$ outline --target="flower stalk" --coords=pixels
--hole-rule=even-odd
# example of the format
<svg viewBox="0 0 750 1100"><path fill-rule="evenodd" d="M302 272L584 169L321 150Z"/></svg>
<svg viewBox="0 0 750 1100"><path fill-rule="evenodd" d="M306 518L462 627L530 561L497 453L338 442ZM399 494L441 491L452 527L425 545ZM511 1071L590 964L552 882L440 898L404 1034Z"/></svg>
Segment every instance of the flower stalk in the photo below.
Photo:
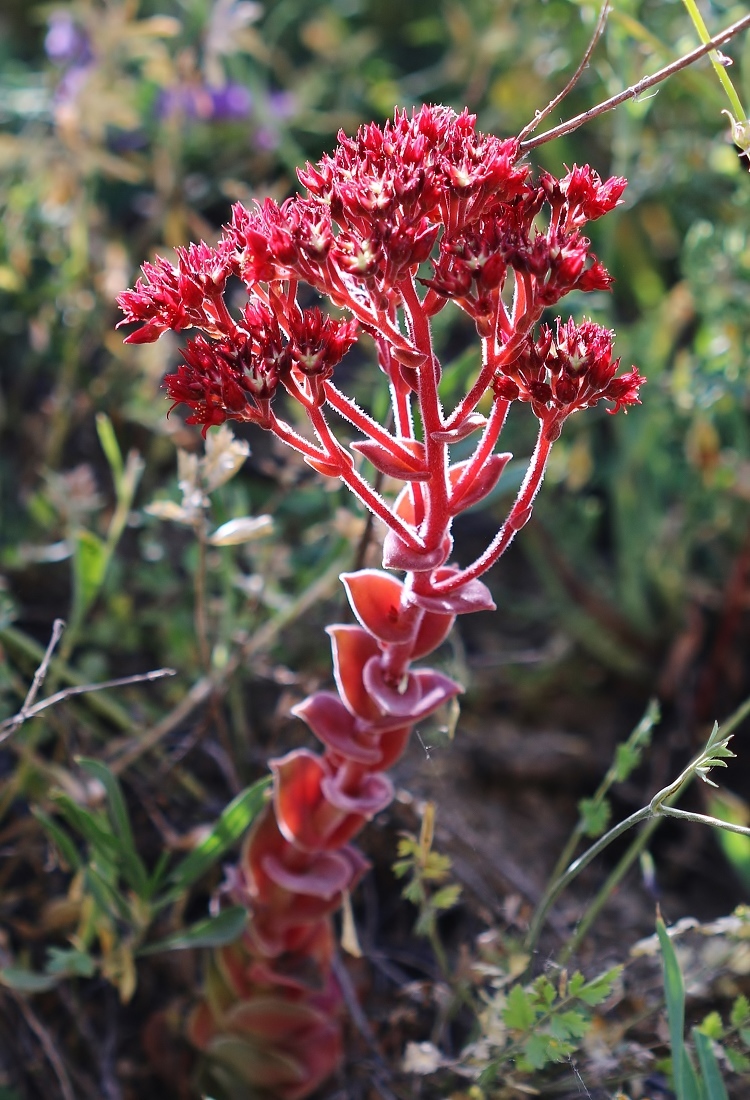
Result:
<svg viewBox="0 0 750 1100"><path fill-rule="evenodd" d="M550 452L568 416L606 400L612 413L637 403L642 379L636 367L622 374L612 354L612 333L589 321L537 326L543 312L572 291L608 290L611 280L581 228L619 205L626 181L575 166L560 180L545 172L534 181L518 141L481 134L472 115L432 106L341 138L335 152L298 173L307 194L247 210L238 204L218 244L178 249L176 266L162 259L143 266L144 277L119 299L133 343L154 341L165 331L198 330L182 350L183 363L165 380L168 393L205 432L231 419L257 424L297 450L319 474L340 479L385 527L382 570L362 569L341 576L357 624L329 626L336 691L317 691L293 709L323 746L320 754L304 747L272 761L273 798L247 838L231 884L232 901L246 906L250 919L242 940L213 954L205 998L193 1015L189 1031L196 1045L251 1087L284 1100L301 1100L335 1069L341 1057L340 991L335 977L333 917L368 868L351 841L367 821L389 804L394 792L386 773L402 752L414 727L461 694L462 686L431 667L415 666L442 645L458 615L495 608L482 578L530 517ZM496 486L511 455L496 450L510 407L526 403L539 424L538 441L517 498L485 552L463 569L453 559L453 517L483 500ZM483 350L480 371L452 410L444 410L430 320L451 301L473 321ZM333 382L335 369L364 331L373 337L393 401L389 427L377 423ZM276 418L272 401L283 388L308 419L309 437ZM391 502L363 474L360 457L402 488ZM223 295L230 277L244 282L249 300L240 314L233 316ZM348 444L339 438L326 417L327 405L363 436ZM348 321L300 303L300 287L344 313ZM476 434L470 457L452 462L451 447ZM476 410L485 396L492 406L486 417Z"/></svg>

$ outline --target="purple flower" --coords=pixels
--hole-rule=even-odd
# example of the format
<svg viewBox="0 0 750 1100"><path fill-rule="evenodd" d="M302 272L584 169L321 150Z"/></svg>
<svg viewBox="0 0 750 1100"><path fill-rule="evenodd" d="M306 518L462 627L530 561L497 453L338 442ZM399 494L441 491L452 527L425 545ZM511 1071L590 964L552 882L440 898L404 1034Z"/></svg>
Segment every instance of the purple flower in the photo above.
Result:
<svg viewBox="0 0 750 1100"><path fill-rule="evenodd" d="M236 120L248 117L252 107L252 96L247 87L237 82L230 82L222 87L213 88L210 93L213 101L213 117L218 120Z"/></svg>
<svg viewBox="0 0 750 1100"><path fill-rule="evenodd" d="M163 89L158 98L156 106L156 115L162 119L181 117L187 120L214 120L221 121L241 119L248 117L252 107L252 95L245 86L234 81L222 86L210 87L202 83L182 83Z"/></svg>
<svg viewBox="0 0 750 1100"><path fill-rule="evenodd" d="M47 32L45 38L45 50L49 59L58 64L75 64L80 66L90 60L91 52L88 37L83 29L75 23L70 13L63 11L55 11L49 16Z"/></svg>

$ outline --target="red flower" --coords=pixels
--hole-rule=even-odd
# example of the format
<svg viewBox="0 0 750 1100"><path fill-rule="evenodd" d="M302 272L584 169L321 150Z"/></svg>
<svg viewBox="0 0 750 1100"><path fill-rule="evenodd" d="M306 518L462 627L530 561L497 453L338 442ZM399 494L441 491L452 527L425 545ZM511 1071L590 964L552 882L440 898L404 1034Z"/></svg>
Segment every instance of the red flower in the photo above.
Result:
<svg viewBox="0 0 750 1100"><path fill-rule="evenodd" d="M594 406L604 399L616 402L613 413L625 406L639 403L638 390L645 380L634 366L625 376L615 377L620 361L612 359L613 333L590 321L585 321L578 327L572 318L565 322L557 320L555 333L546 325L541 326L539 337L535 342L530 336L521 354L495 381L494 388L498 396L511 400L516 388L520 400L530 402L535 413L541 419L552 420L551 413L566 417L579 409Z"/></svg>

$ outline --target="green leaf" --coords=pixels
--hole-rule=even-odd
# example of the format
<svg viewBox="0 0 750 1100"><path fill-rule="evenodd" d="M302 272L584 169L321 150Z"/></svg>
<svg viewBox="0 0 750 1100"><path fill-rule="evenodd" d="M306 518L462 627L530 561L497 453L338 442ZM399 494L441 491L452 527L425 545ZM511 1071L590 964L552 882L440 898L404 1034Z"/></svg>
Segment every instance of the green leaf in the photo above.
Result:
<svg viewBox="0 0 750 1100"><path fill-rule="evenodd" d="M579 801L578 807L581 818L584 835L593 838L600 836L606 831L611 815L611 805L607 799L598 800L594 799L583 799Z"/></svg>
<svg viewBox="0 0 750 1100"><path fill-rule="evenodd" d="M590 1022L581 1012L574 1010L567 1011L554 1014L549 1023L549 1033L559 1040L580 1039L585 1036L591 1026Z"/></svg>
<svg viewBox="0 0 750 1100"><path fill-rule="evenodd" d="M692 1033L705 1085L707 1100L729 1100L727 1092L713 1047L713 1040L700 1029L694 1028Z"/></svg>
<svg viewBox="0 0 750 1100"><path fill-rule="evenodd" d="M658 916L655 924L662 954L664 981L673 1065L674 1085L678 1100L702 1100L702 1092L700 1084L684 1043L685 996L683 978L678 959L662 918Z"/></svg>
<svg viewBox="0 0 750 1100"><path fill-rule="evenodd" d="M623 965L618 965L587 983L576 985L574 992L574 982L578 974L574 975L569 984L569 996L575 996L589 1006L595 1006L604 1002L610 995L623 970Z"/></svg>
<svg viewBox="0 0 750 1100"><path fill-rule="evenodd" d="M79 620L95 600L102 586L106 571L108 556L106 545L97 535L84 529L79 529L74 533L73 568L74 590L74 617Z"/></svg>
<svg viewBox="0 0 750 1100"><path fill-rule="evenodd" d="M557 997L557 992L556 988L546 976L542 975L533 983L533 992L536 999L545 1009L552 1006Z"/></svg>
<svg viewBox="0 0 750 1100"><path fill-rule="evenodd" d="M119 919L130 925L132 921L132 913L125 898L117 888L113 886L95 866L89 864L85 870L84 879L87 887L95 899L101 910L115 920Z"/></svg>
<svg viewBox="0 0 750 1100"><path fill-rule="evenodd" d="M247 911L244 906L234 906L224 910L215 917L210 917L195 924L185 930L140 950L139 955L146 955L164 951L206 947L218 947L235 941L241 934L247 924Z"/></svg>
<svg viewBox="0 0 750 1100"><path fill-rule="evenodd" d="M56 793L54 799L62 814L68 822L100 855L105 862L116 865L119 851L119 846L117 840L112 833L108 824L101 814L97 814L80 805L67 795L62 793Z"/></svg>
<svg viewBox="0 0 750 1100"><path fill-rule="evenodd" d="M96 971L96 962L87 952L72 948L48 947L47 952L47 959L45 965L45 973L49 975L64 976L78 976L88 978L92 977Z"/></svg>
<svg viewBox="0 0 750 1100"><path fill-rule="evenodd" d="M73 841L69 836L51 817L41 810L33 807L32 812L59 850L63 858L73 871L78 871L82 865L82 859Z"/></svg>
<svg viewBox="0 0 750 1100"><path fill-rule="evenodd" d="M746 1055L727 1046L723 1048L725 1056L732 1070L736 1073L746 1073L750 1068L750 1058Z"/></svg>
<svg viewBox="0 0 750 1100"><path fill-rule="evenodd" d="M36 972L22 967L7 967L0 970L0 984L22 993L36 993L49 991L57 986L60 980L58 976Z"/></svg>
<svg viewBox="0 0 750 1100"><path fill-rule="evenodd" d="M78 758L77 761L82 769L102 783L107 794L109 815L114 835L119 842L118 849L122 872L128 883L140 899L148 900L148 873L137 851L127 808L120 783L108 767L100 761L89 758Z"/></svg>
<svg viewBox="0 0 750 1100"><path fill-rule="evenodd" d="M533 1008L530 997L526 991L520 984L515 984L508 993L506 1005L502 1012L502 1018L507 1027L519 1031L526 1032L531 1029L536 1019L536 1014Z"/></svg>
<svg viewBox="0 0 750 1100"><path fill-rule="evenodd" d="M96 427L99 441L110 468L116 490L118 490L122 479L124 467L121 451L110 419L105 413L98 413L96 417Z"/></svg>
<svg viewBox="0 0 750 1100"><path fill-rule="evenodd" d="M271 777L264 777L253 785L245 789L230 802L216 822L208 836L170 873L169 880L172 887L167 897L171 901L202 876L248 829L266 802L266 793L272 781Z"/></svg>
<svg viewBox="0 0 750 1100"><path fill-rule="evenodd" d="M730 1022L733 1028L738 1028L750 1018L750 1001L745 995L741 995L736 998L733 1004L730 1015Z"/></svg>
<svg viewBox="0 0 750 1100"><path fill-rule="evenodd" d="M750 889L750 838L721 828L716 834L717 840L725 856L746 889ZM750 808L744 800L725 788L709 797L707 812L722 821L737 825L747 826L750 819Z"/></svg>
<svg viewBox="0 0 750 1100"><path fill-rule="evenodd" d="M586 983L584 975L579 971L575 971L573 975L569 979L567 989L567 995L571 998L578 997L581 990L585 987Z"/></svg>
<svg viewBox="0 0 750 1100"><path fill-rule="evenodd" d="M614 770L616 782L622 782L630 776L635 768L639 765L641 757L641 752L636 749L628 742L617 746L615 752Z"/></svg>
<svg viewBox="0 0 750 1100"><path fill-rule="evenodd" d="M705 1035L714 1040L721 1040L724 1035L724 1027L722 1019L718 1011L712 1011L704 1018L699 1026L700 1032Z"/></svg>
<svg viewBox="0 0 750 1100"><path fill-rule="evenodd" d="M435 892L430 901L431 906L436 910L448 910L454 907L459 900L461 893L461 886L457 884L452 884L446 886Z"/></svg>
<svg viewBox="0 0 750 1100"><path fill-rule="evenodd" d="M523 1045L523 1054L530 1067L536 1070L540 1070L551 1061L556 1061L559 1055L555 1044L543 1033L536 1033L528 1038Z"/></svg>

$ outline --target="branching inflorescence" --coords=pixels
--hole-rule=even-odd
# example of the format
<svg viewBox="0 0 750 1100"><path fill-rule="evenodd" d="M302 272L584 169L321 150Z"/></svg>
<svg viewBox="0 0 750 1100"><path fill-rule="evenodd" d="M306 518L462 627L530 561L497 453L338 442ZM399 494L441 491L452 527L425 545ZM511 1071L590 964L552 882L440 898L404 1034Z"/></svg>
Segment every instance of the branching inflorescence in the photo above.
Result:
<svg viewBox="0 0 750 1100"><path fill-rule="evenodd" d="M340 478L386 527L382 565L405 576L367 568L342 577L358 625L330 626L337 692L316 692L294 709L325 747L322 756L301 748L273 761L274 797L246 840L233 891L251 914L243 940L214 954L206 999L193 1015L191 1031L196 1044L268 1094L288 1100L304 1097L334 1069L340 1057L339 993L332 972L332 914L361 877L367 863L349 841L393 797L386 771L400 755L414 726L461 692L460 685L436 670L410 667L442 644L458 615L495 606L481 579L529 519L552 446L570 413L609 400L612 412L636 403L643 379L636 368L619 375L610 332L589 321L537 325L544 311L571 291L607 290L612 279L591 251L583 226L618 206L626 181L616 177L603 182L589 166L575 167L560 180L545 172L534 183L517 142L479 133L473 116L430 105L383 126L365 125L353 139L341 134L335 154L298 172L307 194L248 210L238 204L218 246L179 248L176 267L158 258L119 300L127 322L139 323L127 342L153 342L166 330L198 329L182 352L184 362L165 381L171 399L191 409L188 421L206 429L230 419L257 423L296 450L320 474ZM527 402L540 425L537 442L515 502L491 543L474 562L461 569L451 562L453 517L491 493L511 455L495 450L512 402ZM474 320L483 351L478 374L453 410L443 408L429 322L451 300ZM371 336L390 388L393 416L391 429L374 420L333 382L334 369L363 331ZM280 386L303 408L312 431L307 436L274 412L274 396ZM379 472L405 484L391 504L361 472L362 456ZM243 313L234 317L224 298L229 277L240 278L249 293ZM330 426L329 409L350 422L363 438L345 447ZM299 287L311 288L347 320L299 304ZM451 463L451 446L473 435L477 440L469 459Z"/></svg>

